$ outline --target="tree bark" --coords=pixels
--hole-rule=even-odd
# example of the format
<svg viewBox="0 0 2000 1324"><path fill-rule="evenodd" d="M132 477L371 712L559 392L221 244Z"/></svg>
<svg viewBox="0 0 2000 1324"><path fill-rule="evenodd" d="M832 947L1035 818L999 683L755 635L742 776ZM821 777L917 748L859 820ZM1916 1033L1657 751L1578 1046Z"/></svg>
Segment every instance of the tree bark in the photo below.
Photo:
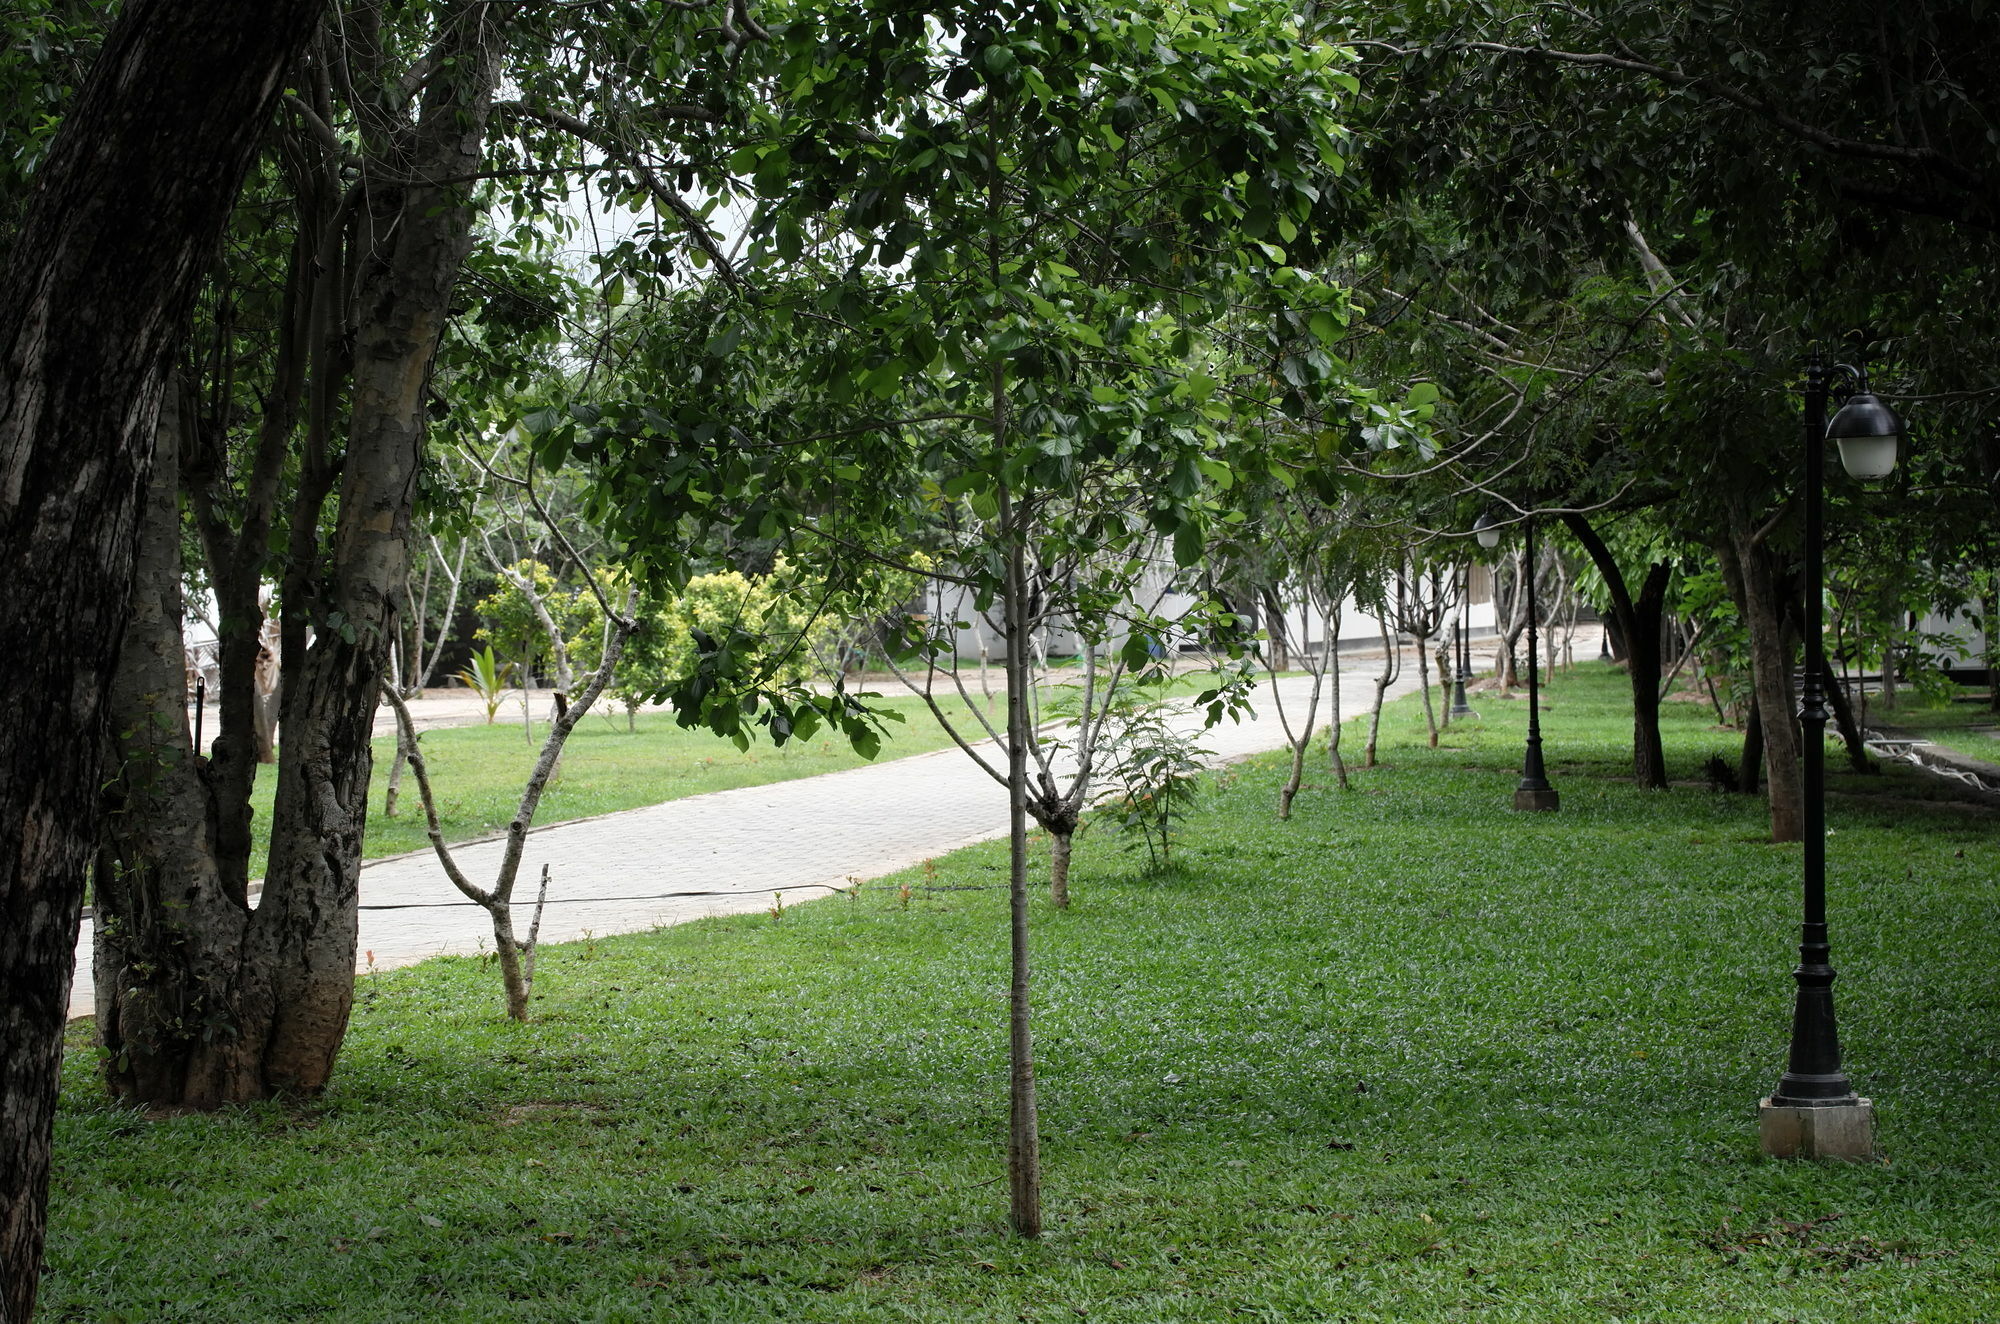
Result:
<svg viewBox="0 0 2000 1324"><path fill-rule="evenodd" d="M137 522L168 360L287 68L304 45L321 0L128 1L118 16L45 161L0 275L0 564L8 569L0 600L0 637L18 644L0 706L0 999L0 1322L26 1324L39 1281L51 1127L79 912L99 830L107 692L131 594Z"/></svg>
<svg viewBox="0 0 2000 1324"><path fill-rule="evenodd" d="M1659 722L1660 705L1659 680L1663 658L1662 627L1665 597L1671 578L1672 564L1658 561L1649 566L1636 601L1631 594L1620 565L1589 521L1579 513L1564 514L1563 521L1593 560L1611 596L1620 645L1619 654L1627 659L1633 709L1633 766L1635 783L1649 789L1668 789L1669 783Z"/></svg>
<svg viewBox="0 0 2000 1324"><path fill-rule="evenodd" d="M1058 909L1068 909L1070 902L1068 883L1074 836L1073 831L1064 831L1051 828L1049 833L1051 844L1050 873L1050 891L1052 904Z"/></svg>
<svg viewBox="0 0 2000 1324"><path fill-rule="evenodd" d="M372 760L373 717L406 582L416 474L426 426L425 389L461 263L470 249L474 215L468 184L383 183L371 189L360 221L354 299L360 314L356 329L346 449L326 597L315 605L315 637L286 689L284 754L280 764L265 885L247 939L239 1040L259 1055L258 1077L265 1092L312 1093L324 1087L345 1031L353 990L359 868ZM464 180L478 172L497 69L497 39L482 5L467 2L442 13L435 73L416 125L375 145L370 154L385 163L407 158L409 179Z"/></svg>
<svg viewBox="0 0 2000 1324"><path fill-rule="evenodd" d="M1422 694L1427 725L1429 747L1436 748L1439 742L1439 730L1436 710L1431 692L1429 662L1427 640L1420 637L1414 640L1414 649L1417 656L1420 678L1420 689Z"/></svg>
<svg viewBox="0 0 2000 1324"><path fill-rule="evenodd" d="M1384 626L1381 633L1385 657L1383 670L1376 679L1374 701L1371 709L1369 733L1364 752L1363 768L1372 768L1376 766L1380 719L1387 689L1395 680L1401 667L1400 637Z"/></svg>
<svg viewBox="0 0 2000 1324"><path fill-rule="evenodd" d="M1042 1231L1038 1117L1031 1029L1031 970L1027 895L1028 744L1034 735L1028 707L1031 676L1027 634L1032 618L1024 563L1023 534L1017 524L1013 498L1002 488L999 525L1006 559L1004 592L1010 858L1010 948L1009 1027L1010 1092L1008 1166L1010 1193L1010 1224L1017 1235L1036 1239ZM1004 416L1004 395L996 388L996 414Z"/></svg>
<svg viewBox="0 0 2000 1324"><path fill-rule="evenodd" d="M1753 695L1745 722L1743 744L1738 765L1738 789L1744 794L1757 794L1762 783L1764 756L1764 730L1759 703Z"/></svg>
<svg viewBox="0 0 2000 1324"><path fill-rule="evenodd" d="M182 544L178 497L179 409L164 409L141 531L130 620L108 700L113 718L113 761L118 773L106 796L105 867L98 870L93 931L97 1028L107 1086L116 1098L211 1107L241 1094L233 1075L240 1055L229 1031L237 952L250 916L244 883L230 877L220 853L215 802L231 783L190 749L183 692Z"/></svg>
<svg viewBox="0 0 2000 1324"><path fill-rule="evenodd" d="M1725 571L1748 629L1756 699L1761 713L1772 842L1801 841L1803 834L1803 777L1791 674L1791 659L1784 626L1786 607L1778 570L1762 537L1753 528L1749 512L1738 502L1731 502L1726 540L1721 544Z"/></svg>
<svg viewBox="0 0 2000 1324"><path fill-rule="evenodd" d="M1325 641L1326 663L1330 681L1329 764L1341 790L1345 791L1351 789L1349 774L1340 749L1344 723L1341 711L1341 676L1338 648L1340 604L1336 601L1325 614L1327 636Z"/></svg>
<svg viewBox="0 0 2000 1324"><path fill-rule="evenodd" d="M1302 785L1305 763L1314 729L1327 667L1331 659L1331 649L1323 647L1318 663L1312 666L1313 682L1306 711L1301 720L1299 733L1294 737L1285 716L1279 696L1277 675L1272 676L1274 709L1278 712L1291 748L1290 772L1281 790L1278 817L1280 821L1289 821L1293 803ZM1307 641L1302 640L1302 647L1308 647ZM1335 721L1337 727L1338 715L1336 710Z"/></svg>
<svg viewBox="0 0 2000 1324"><path fill-rule="evenodd" d="M1823 659L1821 674L1823 685L1852 770L1866 774L1879 773L1879 767L1867 750L1846 687L1835 672L1830 662Z"/></svg>
<svg viewBox="0 0 2000 1324"><path fill-rule="evenodd" d="M113 891L107 926L118 935L101 957L111 978L99 1018L114 1092L156 1106L207 1108L323 1087L343 1037L352 996L360 861L377 690L400 621L417 461L425 424L424 388L474 219L459 187L385 181L372 188L356 231L355 331L338 514L331 553L322 554L311 532L334 471L323 460L332 423L324 409L339 393L328 377L350 375L345 355L317 353L300 491L286 590L284 729L265 886L255 909L231 915L218 902L181 913L153 903L151 893ZM444 23L440 66L416 122L375 148L372 166L421 178L462 179L475 171L497 62L475 4ZM223 829L247 808L245 779L229 775L206 783L218 851L167 864L159 854L184 843L135 829L113 838L122 865L193 888L210 868L218 875L200 886L244 907L247 847ZM199 1035L166 1033L137 1002L200 1010ZM162 945L184 941L194 950L189 963L151 959ZM122 725L144 722L142 701L158 687L128 691L136 710ZM160 779L197 780L191 768L161 769ZM206 924L197 938L175 930ZM173 793L191 805L192 787Z"/></svg>

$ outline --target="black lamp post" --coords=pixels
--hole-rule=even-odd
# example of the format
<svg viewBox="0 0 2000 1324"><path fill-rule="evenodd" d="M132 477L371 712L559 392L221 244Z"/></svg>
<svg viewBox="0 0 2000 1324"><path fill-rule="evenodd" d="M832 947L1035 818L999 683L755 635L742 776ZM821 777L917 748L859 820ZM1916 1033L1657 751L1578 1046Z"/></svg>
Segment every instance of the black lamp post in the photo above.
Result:
<svg viewBox="0 0 2000 1324"><path fill-rule="evenodd" d="M1470 568L1469 563L1461 567L1458 618L1454 625L1455 644L1454 655L1456 670L1452 704L1447 716L1452 720L1476 718L1477 713L1468 706L1465 687L1471 678L1468 624Z"/></svg>
<svg viewBox="0 0 2000 1324"><path fill-rule="evenodd" d="M1824 443L1830 439L1839 443L1843 466L1858 479L1884 478L1894 467L1901 426L1894 413L1867 389L1866 372L1844 365L1828 368L1815 352L1808 365L1804 391L1805 491L1804 637L1806 657L1799 709L1804 774L1803 917L1792 1035L1787 1069L1773 1094L1760 1104L1760 1136L1765 1153L1777 1156L1867 1158L1872 1156L1872 1104L1856 1095L1842 1067L1832 993L1835 973L1830 964L1825 896L1824 733L1830 715L1821 679L1824 669L1822 632ZM1837 372L1852 380L1855 389L1829 425L1826 418L1831 382Z"/></svg>
<svg viewBox="0 0 2000 1324"><path fill-rule="evenodd" d="M1559 807L1559 794L1546 777L1539 720L1535 529L1533 517L1525 520L1528 662L1529 720L1522 778L1514 793L1514 809L1522 811L1556 811ZM1489 549L1497 546L1500 539L1500 522L1490 512L1482 515L1475 525L1475 534L1480 545Z"/></svg>

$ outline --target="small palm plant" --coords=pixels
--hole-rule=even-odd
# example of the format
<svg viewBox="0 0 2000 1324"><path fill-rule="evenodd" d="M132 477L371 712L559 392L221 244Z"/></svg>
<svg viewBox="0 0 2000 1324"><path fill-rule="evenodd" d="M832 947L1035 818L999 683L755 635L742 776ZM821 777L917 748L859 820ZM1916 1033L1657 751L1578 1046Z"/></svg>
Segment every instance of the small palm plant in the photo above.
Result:
<svg viewBox="0 0 2000 1324"><path fill-rule="evenodd" d="M471 665L457 673L457 678L469 688L478 693L486 706L487 724L493 724L504 693L513 675L515 664L499 662L489 646L472 656Z"/></svg>

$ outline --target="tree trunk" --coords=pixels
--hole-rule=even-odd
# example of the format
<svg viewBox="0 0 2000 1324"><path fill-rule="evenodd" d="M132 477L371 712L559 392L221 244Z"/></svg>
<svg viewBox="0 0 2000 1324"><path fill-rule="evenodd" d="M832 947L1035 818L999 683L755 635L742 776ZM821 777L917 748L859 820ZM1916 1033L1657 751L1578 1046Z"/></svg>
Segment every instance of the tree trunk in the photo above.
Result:
<svg viewBox="0 0 2000 1324"><path fill-rule="evenodd" d="M1024 534L1017 524L1012 496L1002 489L999 525L1006 559L1004 593L1010 857L1010 964L1009 1005L1010 1113L1008 1155L1011 1225L1017 1236L1038 1238L1042 1230L1038 1120L1031 1029L1031 971L1028 922L1027 849L1028 742L1034 738L1029 710L1030 664L1028 635L1032 620L1025 569Z"/></svg>
<svg viewBox="0 0 2000 1324"><path fill-rule="evenodd" d="M1831 664L1823 658L1821 672L1824 690L1826 694L1852 770L1870 775L1879 772L1879 766L1868 752L1845 686L1835 672Z"/></svg>
<svg viewBox="0 0 2000 1324"><path fill-rule="evenodd" d="M1749 635L1754 685L1763 723L1772 842L1801 841L1803 834L1803 778L1791 675L1791 658L1784 628L1786 609L1778 572L1762 539L1753 532L1748 511L1732 502L1727 539L1723 544L1725 573L1737 598Z"/></svg>
<svg viewBox="0 0 2000 1324"><path fill-rule="evenodd" d="M80 907L99 829L108 689L131 595L136 530L167 363L277 93L280 76L300 51L320 8L319 0L216 0L200 6L166 0L128 0L41 166L0 277L0 562L8 571L0 597L0 637L15 645L0 707L0 1001L0 1320L27 1322L39 1282L52 1117Z"/></svg>
<svg viewBox="0 0 2000 1324"><path fill-rule="evenodd" d="M1260 600L1265 620L1270 653L1268 663L1270 670L1277 674L1290 669L1290 653L1286 618L1283 604L1275 586L1266 585L1259 588Z"/></svg>
<svg viewBox="0 0 2000 1324"><path fill-rule="evenodd" d="M1380 719L1387 689L1394 681L1400 669L1400 637L1383 626L1382 637L1385 655L1384 669L1376 679L1374 700L1371 711L1369 734L1364 753L1363 768L1372 768L1376 766Z"/></svg>
<svg viewBox="0 0 2000 1324"><path fill-rule="evenodd" d="M1428 732L1429 747L1436 748L1439 742L1439 731L1436 710L1431 692L1429 659L1426 639L1419 638L1414 641L1414 648L1417 655L1420 677L1420 689L1422 693Z"/></svg>
<svg viewBox="0 0 2000 1324"><path fill-rule="evenodd" d="M398 817L398 806L402 776L408 760L409 748L405 734L399 726L397 734L397 746L386 782L383 814L387 818Z"/></svg>
<svg viewBox="0 0 2000 1324"><path fill-rule="evenodd" d="M1759 703L1753 695L1745 722L1743 744L1738 766L1738 789L1744 794L1757 794L1761 784L1764 759L1764 730Z"/></svg>
<svg viewBox="0 0 2000 1324"><path fill-rule="evenodd" d="M1660 705L1659 680L1663 658L1662 627L1665 597L1671 580L1672 564L1658 561L1649 566L1635 602L1617 560L1584 515L1571 513L1563 516L1565 524L1592 558L1609 592L1620 645L1617 654L1627 660L1633 710L1633 768L1635 782L1641 787L1665 790L1669 783L1659 722Z"/></svg>
<svg viewBox="0 0 2000 1324"><path fill-rule="evenodd" d="M1051 828L1049 832L1051 844L1050 873L1050 892L1052 904L1059 909L1067 909L1070 903L1068 881L1073 848L1073 831L1064 831Z"/></svg>
<svg viewBox="0 0 2000 1324"><path fill-rule="evenodd" d="M352 999L360 858L372 761L372 728L388 646L397 628L408 564L411 512L426 421L425 389L475 215L466 185L383 185L371 191L361 228L355 301L363 316L356 329L347 445L324 616L286 697L284 750L274 806L270 865L248 939L244 1039L261 1053L261 1079L268 1090L310 1094L325 1085L344 1032ZM476 174L498 66L487 14L470 2L441 16L441 58L411 148L414 178L465 179Z"/></svg>
<svg viewBox="0 0 2000 1324"><path fill-rule="evenodd" d="M201 1035L142 1045L153 1061L145 1074L114 1075L113 1088L148 1105L206 1108L284 1093L312 1093L324 1086L344 1034L353 986L359 874L377 697L407 580L409 520L425 418L424 389L474 217L459 187L383 184L372 190L357 235L355 344L338 515L331 554L294 546L316 573L287 578L286 618L312 621L315 637L287 639L284 728L265 888L247 920L219 918L202 935L203 968L154 963L144 985L115 980L101 1029L114 1059L129 1055L144 1016L129 1006L134 988L161 1006L201 1008ZM463 179L474 172L496 64L476 5L447 22L443 70L426 94L421 120L401 143L418 178ZM175 938L160 926L171 916L139 895L120 924L123 943L142 956ZM235 861L224 852L214 887L223 897L239 896ZM146 862L150 843L135 836L113 844ZM320 374L339 370L324 360L315 372L315 395L334 393ZM234 956L230 978L208 976L225 952ZM171 876L200 874L200 858L161 872ZM306 509L317 511L319 494L306 491ZM179 917L182 924L201 922L205 912Z"/></svg>
<svg viewBox="0 0 2000 1324"><path fill-rule="evenodd" d="M1288 777L1281 791L1278 817L1280 821L1289 821L1293 802L1302 785L1304 767L1315 725L1326 669L1331 659L1329 650L1323 650L1317 666L1313 671L1313 682L1306 711L1301 720L1299 733L1294 739L1288 725L1285 729L1292 756ZM1278 708L1282 724L1284 716L1278 697L1277 676L1272 677L1274 707ZM1336 709L1335 722L1337 727L1338 717ZM1307 646L1302 639L1302 647Z"/></svg>
<svg viewBox="0 0 2000 1324"><path fill-rule="evenodd" d="M106 794L105 867L98 869L93 930L97 1027L107 1085L115 1097L207 1108L237 1096L231 990L249 912L243 882L228 879L217 849L216 785L190 747L183 700L182 547L178 494L178 409L167 408L162 423L141 529L130 620L109 695L117 776Z"/></svg>
<svg viewBox="0 0 2000 1324"><path fill-rule="evenodd" d="M1329 764L1341 790L1351 790L1350 778L1340 748L1344 724L1341 709L1341 676L1337 646L1339 610L1337 605L1327 615L1326 664L1331 685L1330 710Z"/></svg>

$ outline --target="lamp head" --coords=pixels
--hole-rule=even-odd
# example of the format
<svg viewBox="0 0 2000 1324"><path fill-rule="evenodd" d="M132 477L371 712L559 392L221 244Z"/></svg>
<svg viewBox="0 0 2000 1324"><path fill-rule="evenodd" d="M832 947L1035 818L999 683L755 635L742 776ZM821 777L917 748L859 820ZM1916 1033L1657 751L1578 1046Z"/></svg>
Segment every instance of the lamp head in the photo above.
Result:
<svg viewBox="0 0 2000 1324"><path fill-rule="evenodd" d="M1501 539L1501 522L1490 510L1481 514L1475 522L1473 529L1477 542L1482 548L1489 549L1497 547Z"/></svg>
<svg viewBox="0 0 2000 1324"><path fill-rule="evenodd" d="M1896 414L1875 395L1864 390L1850 397L1832 418L1827 429L1827 438L1838 443L1842 464L1849 474L1860 479L1879 479L1887 476L1896 465L1898 441L1903 428Z"/></svg>

